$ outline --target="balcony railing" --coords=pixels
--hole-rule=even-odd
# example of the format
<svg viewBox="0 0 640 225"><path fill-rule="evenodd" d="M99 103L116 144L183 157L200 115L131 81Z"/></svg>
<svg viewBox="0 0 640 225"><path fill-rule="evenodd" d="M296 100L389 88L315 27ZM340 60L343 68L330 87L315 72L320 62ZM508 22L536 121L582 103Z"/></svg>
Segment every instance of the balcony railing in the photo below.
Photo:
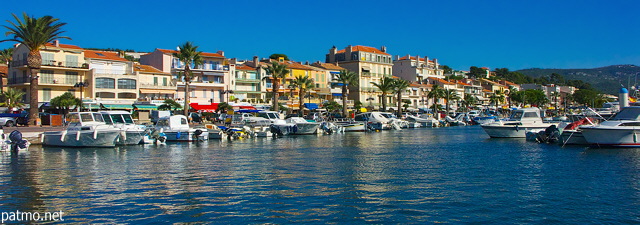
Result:
<svg viewBox="0 0 640 225"><path fill-rule="evenodd" d="M42 66L64 67L67 68L79 68L88 69L89 65L86 63L77 62L71 61L64 61L46 60L42 60ZM22 60L15 60L11 62L11 66L14 67L26 66L28 64L26 59Z"/></svg>
<svg viewBox="0 0 640 225"><path fill-rule="evenodd" d="M140 88L144 88L161 89L176 89L176 86L167 85L163 85L150 83L140 83Z"/></svg>
<svg viewBox="0 0 640 225"><path fill-rule="evenodd" d="M243 79L240 78L236 79L236 82L243 83L258 83L262 82L258 79Z"/></svg>

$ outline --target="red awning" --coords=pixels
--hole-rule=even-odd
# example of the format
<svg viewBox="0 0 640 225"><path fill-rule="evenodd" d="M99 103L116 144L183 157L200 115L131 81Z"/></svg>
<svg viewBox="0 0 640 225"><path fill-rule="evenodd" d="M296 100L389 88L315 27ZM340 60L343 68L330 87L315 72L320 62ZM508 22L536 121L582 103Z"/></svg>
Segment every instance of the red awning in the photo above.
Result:
<svg viewBox="0 0 640 225"><path fill-rule="evenodd" d="M218 107L218 103L214 103L207 105L200 105L197 103L190 103L191 108L192 108L197 111L210 112L214 112L216 111Z"/></svg>
<svg viewBox="0 0 640 225"><path fill-rule="evenodd" d="M241 109L254 110L258 110L253 106L235 106L238 107Z"/></svg>

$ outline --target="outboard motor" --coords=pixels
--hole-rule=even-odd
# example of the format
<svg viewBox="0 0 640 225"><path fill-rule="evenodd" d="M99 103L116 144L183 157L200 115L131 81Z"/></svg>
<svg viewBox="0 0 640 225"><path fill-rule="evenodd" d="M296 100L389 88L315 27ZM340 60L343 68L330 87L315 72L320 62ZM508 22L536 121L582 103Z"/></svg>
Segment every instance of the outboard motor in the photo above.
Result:
<svg viewBox="0 0 640 225"><path fill-rule="evenodd" d="M22 138L22 134L20 131L16 130L15 130L10 133L9 137L11 149L11 152L17 154L19 149L21 148L24 149L28 147L28 141L27 141Z"/></svg>
<svg viewBox="0 0 640 225"><path fill-rule="evenodd" d="M271 133L275 136L273 137L280 137L284 136L283 132L280 129L280 128L274 125L270 125L270 129Z"/></svg>
<svg viewBox="0 0 640 225"><path fill-rule="evenodd" d="M199 139L200 135L204 132L202 130L198 129L195 131L194 132L192 139L197 141L201 140Z"/></svg>

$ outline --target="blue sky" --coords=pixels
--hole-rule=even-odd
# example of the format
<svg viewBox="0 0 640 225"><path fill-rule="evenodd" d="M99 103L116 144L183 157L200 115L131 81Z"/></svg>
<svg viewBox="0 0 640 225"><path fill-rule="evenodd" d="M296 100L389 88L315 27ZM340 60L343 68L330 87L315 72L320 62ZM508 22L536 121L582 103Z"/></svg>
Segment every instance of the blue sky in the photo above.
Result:
<svg viewBox="0 0 640 225"><path fill-rule="evenodd" d="M34 16L51 15L66 23L66 35L74 39L61 42L85 47L133 49L137 51L151 51L156 48L174 49L186 41L191 41L205 52L225 51L225 55L230 58L249 59L253 56L266 57L273 53L285 53L294 61L324 61L325 55L333 45L343 50L347 45L386 46L390 54L403 56L409 54L438 58L440 63L465 71L471 66L517 69L534 68L591 68L619 64L640 64L640 1L572 1L566 0L516 1L377 1L288 1L167 1L124 1L120 0L100 1L52 1L30 0L3 2L0 12L0 25L8 25L7 20L13 20L11 13L20 14L24 12ZM8 48L10 43L0 43L0 48Z"/></svg>

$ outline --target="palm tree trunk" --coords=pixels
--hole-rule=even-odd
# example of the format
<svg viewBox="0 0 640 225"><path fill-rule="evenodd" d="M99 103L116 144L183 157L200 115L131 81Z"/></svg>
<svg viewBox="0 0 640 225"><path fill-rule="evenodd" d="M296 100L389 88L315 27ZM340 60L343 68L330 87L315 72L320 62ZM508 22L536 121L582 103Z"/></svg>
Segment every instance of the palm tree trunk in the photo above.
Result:
<svg viewBox="0 0 640 225"><path fill-rule="evenodd" d="M189 84L190 82L185 81L185 95L184 106L183 111L185 116L190 116L188 115L189 109L189 103L190 99L189 92L190 87Z"/></svg>
<svg viewBox="0 0 640 225"><path fill-rule="evenodd" d="M301 88L299 92L299 115L302 115L303 107L304 96L304 92L302 88Z"/></svg>
<svg viewBox="0 0 640 225"><path fill-rule="evenodd" d="M347 112L348 114L347 107L347 97L346 99L347 91L347 87L343 85L342 88L342 103L343 113L342 113L345 118L347 117Z"/></svg>
<svg viewBox="0 0 640 225"><path fill-rule="evenodd" d="M272 81L273 88L272 86L273 96L273 111L276 111L276 113L279 109L278 101L279 97L278 88L279 90L279 83L278 83L276 78L273 78L273 83Z"/></svg>
<svg viewBox="0 0 640 225"><path fill-rule="evenodd" d="M401 118L402 114L402 110L401 106L402 102L401 96L401 92L398 92L397 96L398 106L398 111L397 109L398 113L397 114L398 118Z"/></svg>
<svg viewBox="0 0 640 225"><path fill-rule="evenodd" d="M29 102L30 106L28 118L28 122L27 126L30 125L37 125L37 120L39 115L38 104L38 77L36 74L38 73L38 69L30 69L31 76L30 79L30 98Z"/></svg>
<svg viewBox="0 0 640 225"><path fill-rule="evenodd" d="M386 112L386 94L384 91L381 96L382 97L381 101L382 99L382 110L380 111L385 112Z"/></svg>

